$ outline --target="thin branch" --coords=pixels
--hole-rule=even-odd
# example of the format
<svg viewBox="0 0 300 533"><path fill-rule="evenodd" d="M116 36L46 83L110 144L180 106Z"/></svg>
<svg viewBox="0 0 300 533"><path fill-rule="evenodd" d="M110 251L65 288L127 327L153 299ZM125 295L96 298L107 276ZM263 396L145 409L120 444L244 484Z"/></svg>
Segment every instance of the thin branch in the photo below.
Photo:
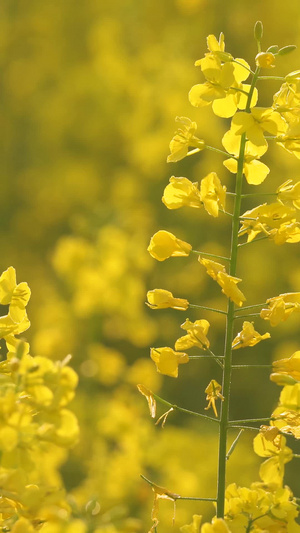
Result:
<svg viewBox="0 0 300 533"><path fill-rule="evenodd" d="M272 417L268 417L266 418L248 419L241 420L237 420L229 421L229 425L234 424L241 424L250 422L264 422L269 421L274 419Z"/></svg>
<svg viewBox="0 0 300 533"><path fill-rule="evenodd" d="M196 253L196 254L214 258L223 260L230 261L230 258L213 254L205 252L195 250L191 250L192 253Z"/></svg>
<svg viewBox="0 0 300 533"><path fill-rule="evenodd" d="M238 315L233 318L235 319L243 318L254 317L258 317L261 315L258 313L252 313L254 314L242 315Z"/></svg>
<svg viewBox="0 0 300 533"><path fill-rule="evenodd" d="M272 368L273 365L271 364L253 364L249 365L243 364L245 365L232 365L232 368L236 369L245 368Z"/></svg>
<svg viewBox="0 0 300 533"><path fill-rule="evenodd" d="M184 413L196 416L211 421L219 423L219 419L210 417L201 413L196 412L180 407L165 400L157 395L153 393L153 397L159 402L169 407Z"/></svg>
<svg viewBox="0 0 300 533"><path fill-rule="evenodd" d="M247 306L236 309L236 313L238 311L242 311L250 309L256 307L262 307L267 304L264 301L264 303L249 305L251 306Z"/></svg>
<svg viewBox="0 0 300 533"><path fill-rule="evenodd" d="M277 193L266 193L262 192L264 193L248 193L242 194L242 198L252 197L261 196L277 196Z"/></svg>
<svg viewBox="0 0 300 533"><path fill-rule="evenodd" d="M189 304L189 307L193 308L206 310L226 315L226 312L224 311L213 308L208 307L194 304Z"/></svg>
<svg viewBox="0 0 300 533"><path fill-rule="evenodd" d="M272 79L273 80L284 81L285 79L284 77L278 76L260 76L259 75L258 80L268 80Z"/></svg>
<svg viewBox="0 0 300 533"><path fill-rule="evenodd" d="M252 244L252 243L267 239L268 239L268 236L263 236L265 237L256 238L251 241L249 241L242 243L238 244L238 247L242 247L243 246Z"/></svg>
<svg viewBox="0 0 300 533"><path fill-rule="evenodd" d="M229 157L234 159L237 160L237 158L235 156L231 155L228 153L224 151L214 147L208 146L206 144L205 148L212 151L219 153L226 156L227 158Z"/></svg>
<svg viewBox="0 0 300 533"><path fill-rule="evenodd" d="M170 499L171 497L175 500L179 500L177 499L184 500L189 500L206 501L210 501L214 502L217 501L216 498L211 498L191 497L186 497L173 493L170 492ZM150 485L153 487L157 487L157 484L156 484L144 476L145 475L140 474L140 477ZM171 495L172 493L172 497Z"/></svg>

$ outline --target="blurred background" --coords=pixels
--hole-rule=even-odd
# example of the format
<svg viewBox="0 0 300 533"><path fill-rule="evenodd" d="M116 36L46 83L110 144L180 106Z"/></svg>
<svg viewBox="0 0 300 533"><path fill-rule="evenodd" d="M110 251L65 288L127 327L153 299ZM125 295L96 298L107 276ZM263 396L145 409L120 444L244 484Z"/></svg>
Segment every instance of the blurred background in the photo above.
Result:
<svg viewBox="0 0 300 533"><path fill-rule="evenodd" d="M94 522L101 533L144 532L151 526L152 491L140 477L140 473L181 496L215 496L217 437L212 426L171 413L164 430L150 419L147 404L135 387L139 382L175 404L202 412L206 404L204 390L211 379L220 379L218 368L207 360L197 360L181 367L179 380L158 375L149 356L149 346L172 346L182 331L179 326L186 319L206 318L211 324L209 336L214 353L222 351L224 319L207 312L151 311L144 305L147 289L164 288L194 303L225 309L226 299L194 257L156 263L146 251L151 235L159 229L169 230L198 249L226 256L229 244L229 228L226 217L215 220L203 211L184 209L169 212L160 200L170 175L185 176L195 182L214 169L230 191L234 188L233 176L222 166L222 157L207 151L194 158L167 165L168 145L175 129L175 116L187 116L197 121L199 137L221 149L221 139L230 122L213 116L211 109L198 110L189 105L187 95L192 85L204 79L193 63L205 54L207 34L225 32L226 50L252 64L257 51L253 35L254 22L261 19L265 28L264 46L300 44L300 14L298 0L256 0L241 2L237 0L91 0L80 2L67 0L2 0L0 7L0 26L2 170L0 204L1 271L12 265L17 269L18 281L28 281L33 293L28 311L32 325L28 334L32 353L60 359L70 352L81 382L73 406L81 425L81 440L61 468L62 479L80 510L92 501ZM279 247L266 241L241 249L238 272L249 305L286 291L300 291L299 244ZM231 418L268 417L278 400L280 388L270 382L268 369L234 372ZM271 332L268 324L257 318L256 329L261 333L270 330L272 338L256 347L235 351L235 362L267 363L277 358L288 357L299 347L299 319L294 316ZM227 480L244 486L258 479L259 460L252 451L252 435L244 435L229 463ZM279 147L271 146L263 160L272 170L260 191L274 191L285 179L300 179L299 161ZM197 512L209 518L215 513L212 505L181 501L177 506L175 532ZM278 60L275 74L282 75L300 68L300 50ZM280 84L260 82L260 105L272 105L272 96ZM172 502L161 502L162 532L171 527L173 511ZM296 490L296 477L287 464L287 482ZM244 204L244 211L264 201L259 199ZM244 192L254 192L249 185Z"/></svg>

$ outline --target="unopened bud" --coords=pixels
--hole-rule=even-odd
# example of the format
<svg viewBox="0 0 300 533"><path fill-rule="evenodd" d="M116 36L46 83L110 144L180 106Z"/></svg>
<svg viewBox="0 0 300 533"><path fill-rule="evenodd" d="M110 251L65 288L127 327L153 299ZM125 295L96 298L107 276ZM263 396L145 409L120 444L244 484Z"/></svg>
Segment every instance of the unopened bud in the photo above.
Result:
<svg viewBox="0 0 300 533"><path fill-rule="evenodd" d="M263 25L261 21L257 21L255 24L254 29L254 36L256 40L260 42L262 38L263 34Z"/></svg>
<svg viewBox="0 0 300 533"><path fill-rule="evenodd" d="M256 55L255 59L256 63L257 66L263 68L273 68L275 65L275 55L269 52L261 52Z"/></svg>
<svg viewBox="0 0 300 533"><path fill-rule="evenodd" d="M270 380L280 386L293 385L299 382L290 376L278 373L272 373L270 376Z"/></svg>
<svg viewBox="0 0 300 533"><path fill-rule="evenodd" d="M294 45L289 45L287 46L286 46L282 48L278 51L278 55L285 55L294 51L297 47Z"/></svg>

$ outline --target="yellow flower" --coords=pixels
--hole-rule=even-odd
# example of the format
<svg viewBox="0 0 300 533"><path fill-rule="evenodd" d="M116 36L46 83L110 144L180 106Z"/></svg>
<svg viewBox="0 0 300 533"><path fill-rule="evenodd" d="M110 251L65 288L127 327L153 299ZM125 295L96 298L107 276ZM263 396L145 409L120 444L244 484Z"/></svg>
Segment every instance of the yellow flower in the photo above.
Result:
<svg viewBox="0 0 300 533"><path fill-rule="evenodd" d="M209 402L205 410L208 410L211 406L213 409L214 413L217 418L219 416L218 415L215 403L218 398L224 401L224 398L221 393L222 388L220 384L215 380L211 380L207 387L206 386L205 393L207 394L206 398Z"/></svg>
<svg viewBox="0 0 300 533"><path fill-rule="evenodd" d="M187 335L181 337L176 341L175 346L175 350L186 350L192 347L196 346L205 349L209 348L210 343L206 336L208 332L210 325L208 321L204 319L193 322L188 319L181 325L181 328L187 331Z"/></svg>
<svg viewBox="0 0 300 533"><path fill-rule="evenodd" d="M254 145L254 147L266 147L268 146L264 136L264 131L275 136L279 134L284 134L287 129L287 125L285 121L278 112L271 108L263 108L257 107L252 109L251 108L251 113L242 112L236 113L231 122L231 130L236 135L246 134L250 146Z"/></svg>
<svg viewBox="0 0 300 533"><path fill-rule="evenodd" d="M243 303L246 299L242 292L239 289L236 284L243 280L239 278L234 277L226 273L225 267L221 264L210 260L199 257L199 261L206 269L208 274L221 286L223 294L224 294L229 298L237 305L241 307Z"/></svg>
<svg viewBox="0 0 300 533"><path fill-rule="evenodd" d="M266 309L262 309L260 313L260 317L266 320L269 320L272 327L278 325L282 321L286 321L287 319L294 311L299 312L300 310L300 293L285 293L267 300L268 308Z"/></svg>
<svg viewBox="0 0 300 533"><path fill-rule="evenodd" d="M275 240L276 235L279 232L277 244L280 244L279 239L280 234L279 230L283 231L285 226L295 222L295 209L276 202L271 204L263 204L245 212L241 218L244 218L239 234L241 236L247 233L248 235L247 241L251 242L258 234L262 232L267 236L269 236ZM288 233L287 235L287 239L292 238ZM292 227L295 232L297 225Z"/></svg>
<svg viewBox="0 0 300 533"><path fill-rule="evenodd" d="M31 292L26 282L22 282L17 285L16 280L16 270L12 267L10 267L0 275L0 304L5 305L9 304L9 314L14 322L21 322L25 317L26 313L25 308L30 298Z"/></svg>
<svg viewBox="0 0 300 533"><path fill-rule="evenodd" d="M263 182L270 171L267 165L258 160L263 155L267 149L266 145L258 147L246 142L245 153L243 168L243 172L248 183L252 185L258 185ZM232 130L228 130L223 137L222 143L227 152L238 158L240 147L241 137L234 134ZM237 160L233 158L229 158L223 162L224 166L231 172L235 174L237 173Z"/></svg>
<svg viewBox="0 0 300 533"><path fill-rule="evenodd" d="M217 282L222 288L222 292L238 306L241 307L246 299L243 294L237 286L237 283L243 280L235 277L223 272L219 272Z"/></svg>
<svg viewBox="0 0 300 533"><path fill-rule="evenodd" d="M296 209L300 209L300 181L299 181L295 183L290 179L286 181L276 190L278 196L278 200L283 203L286 201L291 201Z"/></svg>
<svg viewBox="0 0 300 533"><path fill-rule="evenodd" d="M137 387L140 393L144 396L145 396L147 401L150 412L151 417L154 418L155 418L156 414L156 401L152 392L148 388L141 384L138 384Z"/></svg>
<svg viewBox="0 0 300 533"><path fill-rule="evenodd" d="M218 518L214 517L212 520L212 523L204 523L201 528L201 533L230 533L230 529L228 527L226 523L222 518Z"/></svg>
<svg viewBox="0 0 300 533"><path fill-rule="evenodd" d="M300 224L297 222L292 222L288 224L282 224L278 229L274 229L270 231L269 235L274 241L275 245L281 245L287 242L290 243L296 243L300 242Z"/></svg>
<svg viewBox="0 0 300 533"><path fill-rule="evenodd" d="M200 198L204 205L204 207L209 214L217 218L218 214L219 208L225 210L226 192L226 187L221 184L220 180L215 172L210 172L206 177L201 180L200 191Z"/></svg>
<svg viewBox="0 0 300 533"><path fill-rule="evenodd" d="M189 118L185 117L176 117L176 121L180 126L171 141L169 146L171 154L167 157L167 162L176 162L181 160L187 156L193 153L199 152L205 148L205 141L195 136L197 128L196 122L192 122ZM193 151L188 151L189 147L195 148Z"/></svg>
<svg viewBox="0 0 300 533"><path fill-rule="evenodd" d="M276 424L282 433L289 434L293 435L296 439L300 439L300 413L291 409L286 409L281 412L281 406L278 410L277 408L272 415L272 416L276 417L274 424Z"/></svg>
<svg viewBox="0 0 300 533"><path fill-rule="evenodd" d="M242 331L238 333L238 334L235 338L232 343L232 348L237 349L248 346L254 346L262 340L270 338L270 334L268 333L261 335L257 332L255 330L252 322L245 321L243 324Z"/></svg>
<svg viewBox="0 0 300 533"><path fill-rule="evenodd" d="M166 187L163 195L162 200L168 209L177 209L181 207L186 206L197 208L201 208L203 204L200 198L200 192L198 188L198 183L193 183L185 177L176 177L172 176L169 181L170 183Z"/></svg>
<svg viewBox="0 0 300 533"><path fill-rule="evenodd" d="M191 245L177 238L173 234L169 232L164 230L160 230L151 237L150 243L147 249L152 257L159 261L163 261L170 257L187 257L192 249Z"/></svg>
<svg viewBox="0 0 300 533"><path fill-rule="evenodd" d="M295 123L299 120L300 114L300 87L299 80L293 80L283 84L273 98L273 108L281 114L287 122L288 124Z"/></svg>
<svg viewBox="0 0 300 533"><path fill-rule="evenodd" d="M212 260L206 259L199 256L198 260L206 269L209 276L216 281L217 281L219 272L226 272L225 266Z"/></svg>
<svg viewBox="0 0 300 533"><path fill-rule="evenodd" d="M273 368L274 372L293 377L296 381L300 381L300 351L296 351L291 357L279 360L273 362Z"/></svg>
<svg viewBox="0 0 300 533"><path fill-rule="evenodd" d="M273 53L263 52L261 52L256 55L255 60L257 66L261 68L271 68L275 67L275 57Z"/></svg>
<svg viewBox="0 0 300 533"><path fill-rule="evenodd" d="M277 143L289 152L293 154L298 159L300 159L300 122L298 117L298 120L294 122L290 123L290 124L284 135L279 135L276 140Z"/></svg>
<svg viewBox="0 0 300 533"><path fill-rule="evenodd" d="M265 484L273 483L281 487L284 474L284 465L288 462L292 460L293 456L292 450L286 446L286 438L279 434L275 441L275 442L268 439L261 431L254 439L253 444L255 453L259 456L268 458L260 467L259 473L262 480Z"/></svg>
<svg viewBox="0 0 300 533"><path fill-rule="evenodd" d="M178 376L178 365L186 363L190 360L186 353L177 352L172 349L168 347L162 347L160 348L151 348L150 355L151 359L155 362L156 366L158 372L169 376L177 378Z"/></svg>
<svg viewBox="0 0 300 533"><path fill-rule="evenodd" d="M148 302L147 305L152 309L160 309L173 308L179 310L185 310L189 307L189 302L185 299L178 298L174 298L172 292L162 289L156 289L147 292L147 298Z"/></svg>

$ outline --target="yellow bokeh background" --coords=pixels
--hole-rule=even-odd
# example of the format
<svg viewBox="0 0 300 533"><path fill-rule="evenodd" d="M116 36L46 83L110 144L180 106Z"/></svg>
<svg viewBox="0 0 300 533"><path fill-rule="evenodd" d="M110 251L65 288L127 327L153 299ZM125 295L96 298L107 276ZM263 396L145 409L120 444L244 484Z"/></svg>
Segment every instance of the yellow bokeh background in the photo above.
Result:
<svg viewBox="0 0 300 533"><path fill-rule="evenodd" d="M193 63L206 52L206 35L224 32L227 50L253 64L256 50L252 29L256 20L262 20L265 28L264 46L296 44L299 48L294 53L277 60L276 76L300 68L300 14L298 0L227 1L215 0L72 0L3 1L0 7L0 27L2 167L0 206L1 272L12 264L16 268L19 281L27 280L33 292L28 311L32 324L29 335L33 353L60 360L70 353L81 382L73 406L81 426L81 439L61 468L61 474L80 517L87 514L96 533L135 533L147 531L151 524L152 492L140 477L141 473L182 496L215 496L217 436L210 425L171 413L164 430L150 419L146 403L135 387L139 382L177 404L203 413L206 387L211 378L220 379L218 369L205 359L182 366L178 380L158 375L149 356L149 346L173 346L186 315L192 320L203 317L211 322L210 339L216 351L222 349L224 322L222 316L196 312L151 311L144 305L147 289L164 288L194 303L225 309L226 299L193 257L156 263L146 251L151 235L162 228L193 244L193 248L226 256L230 242L228 219L214 219L196 210L168 211L160 200L170 175L185 176L195 182L214 169L229 190L233 190L233 176L222 166L222 157L207 151L176 164L167 165L168 145L175 128L174 116L187 116L198 122L199 136L218 148L230 122L214 116L208 107L201 111L190 106L187 96L191 86L203 79ZM238 270L249 305L283 292L300 291L299 244L277 247L266 240L241 251ZM269 381L269 371L237 370L233 377L231 418L269 417L281 390ZM292 354L299 346L298 319L294 317L272 332L272 340L236 353L236 362L266 363ZM244 435L230 461L228 479L244 486L258 479L259 460L253 454L251 435ZM279 147L271 147L264 159L272 171L260 190L273 191L287 179L300 177L299 161ZM178 501L174 533L196 513L212 517L213 505ZM279 89L279 81L259 82L260 105L272 105L272 94ZM160 503L162 532L172 528L173 507L170 501ZM296 476L287 468L287 480L296 490ZM257 328L262 333L269 330L261 320ZM245 211L261 201L250 200ZM249 185L244 192L254 191Z"/></svg>

